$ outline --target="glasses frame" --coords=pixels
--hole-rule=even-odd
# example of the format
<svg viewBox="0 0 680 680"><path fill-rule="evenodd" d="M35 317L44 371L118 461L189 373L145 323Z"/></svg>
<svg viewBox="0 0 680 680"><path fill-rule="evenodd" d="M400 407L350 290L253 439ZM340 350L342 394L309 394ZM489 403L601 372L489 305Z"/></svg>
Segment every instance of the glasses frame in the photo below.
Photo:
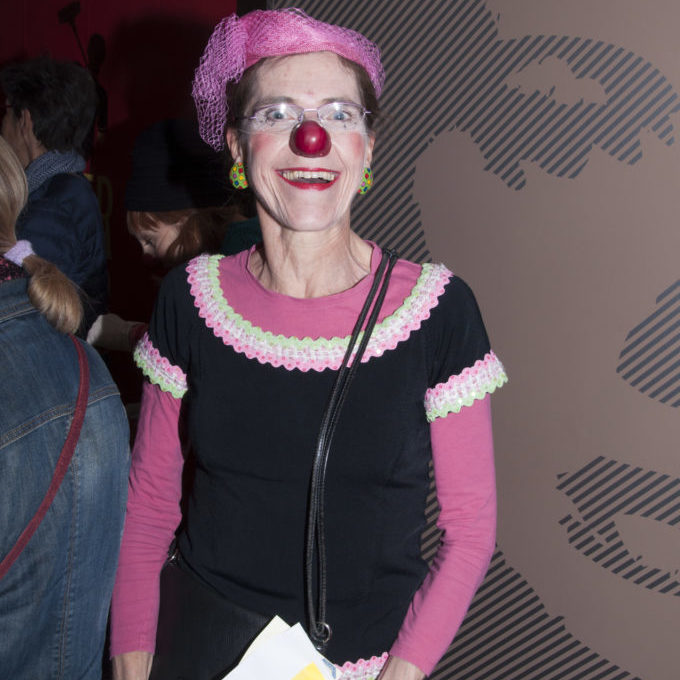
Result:
<svg viewBox="0 0 680 680"><path fill-rule="evenodd" d="M274 130L273 125L269 127L263 127L257 131L288 133L300 126L305 119L305 114L315 112L318 124L327 129L319 114L319 110L336 105L350 105L361 111L361 118L357 123L357 127L348 131L355 131L361 124L365 124L365 119L371 112L360 104L350 101L338 100L325 103L318 107L306 108L287 102L272 103L258 108L253 111L253 115L243 117L239 120L246 121L256 121L258 112L278 106L286 106L293 110L299 112L296 121L291 120L289 124L284 129Z"/></svg>

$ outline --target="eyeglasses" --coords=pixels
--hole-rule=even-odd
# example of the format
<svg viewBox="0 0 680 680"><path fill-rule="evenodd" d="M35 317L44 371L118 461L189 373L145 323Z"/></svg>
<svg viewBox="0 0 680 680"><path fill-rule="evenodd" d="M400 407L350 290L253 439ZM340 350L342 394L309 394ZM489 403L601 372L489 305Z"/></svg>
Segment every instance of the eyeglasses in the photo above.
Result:
<svg viewBox="0 0 680 680"><path fill-rule="evenodd" d="M306 112L316 112L319 123L325 128L332 132L352 131L363 128L365 116L370 112L357 103L337 101L325 104L317 108L303 108L293 104L283 102L265 106L254 111L252 115L242 119L249 122L249 130L254 131L281 132L285 133L289 132L303 121Z"/></svg>

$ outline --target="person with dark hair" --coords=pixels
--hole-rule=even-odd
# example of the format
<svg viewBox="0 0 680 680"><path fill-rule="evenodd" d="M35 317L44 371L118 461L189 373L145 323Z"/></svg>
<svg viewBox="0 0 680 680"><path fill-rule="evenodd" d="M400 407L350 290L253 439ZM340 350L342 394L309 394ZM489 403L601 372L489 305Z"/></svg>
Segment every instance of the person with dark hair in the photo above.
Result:
<svg viewBox="0 0 680 680"><path fill-rule="evenodd" d="M132 167L125 194L128 230L140 244L145 255L170 268L205 252L231 254L244 250L261 241L261 234L257 218L246 219L248 204L227 181L226 158L206 144L199 135L196 121L187 119L165 119L155 123L141 132L136 138L132 155ZM146 323L125 320L113 312L98 316L87 334L87 341L103 349L131 351L147 327Z"/></svg>
<svg viewBox="0 0 680 680"><path fill-rule="evenodd" d="M136 138L132 158L132 171L126 187L125 202L129 232L139 241L145 254L160 260L169 267L186 261L203 252L232 254L249 247L262 239L257 220L248 220L244 213L247 209L240 195L228 182L225 156L215 151L202 140L195 120L169 119L157 122L144 131Z"/></svg>
<svg viewBox="0 0 680 680"><path fill-rule="evenodd" d="M38 58L8 65L0 72L0 85L5 95L5 109L0 132L16 154L25 170L29 189L28 201L17 221L16 229L20 238L30 240L39 255L55 264L80 288L84 311L84 316L80 334L84 334L99 313L105 312L107 300L107 279L103 224L97 200L89 182L83 175L86 164L84 157L88 154L97 102L96 88L88 71L74 63L57 61L47 57Z"/></svg>
<svg viewBox="0 0 680 680"><path fill-rule="evenodd" d="M118 390L98 353L81 340L67 336L81 326L82 304L74 284L53 264L35 254L29 241L16 239L14 224L29 192L21 164L7 143L0 137L0 363L3 372L0 387L0 477L3 483L0 511L0 677L20 680L61 677L76 680L100 679L108 613L123 524L129 462L128 423Z"/></svg>

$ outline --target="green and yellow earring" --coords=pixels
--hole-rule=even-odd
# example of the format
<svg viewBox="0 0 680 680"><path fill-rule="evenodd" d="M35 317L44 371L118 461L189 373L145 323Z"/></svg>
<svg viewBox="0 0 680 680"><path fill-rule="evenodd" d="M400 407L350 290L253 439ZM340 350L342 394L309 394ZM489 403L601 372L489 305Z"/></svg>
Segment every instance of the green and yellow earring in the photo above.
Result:
<svg viewBox="0 0 680 680"><path fill-rule="evenodd" d="M372 169L368 166L364 168L362 176L362 180L360 185L358 189L358 194L362 195L366 194L371 187L373 183L373 176Z"/></svg>
<svg viewBox="0 0 680 680"><path fill-rule="evenodd" d="M231 183L235 189L242 190L248 188L248 182L245 173L245 168L243 162L237 160L232 166L229 174Z"/></svg>

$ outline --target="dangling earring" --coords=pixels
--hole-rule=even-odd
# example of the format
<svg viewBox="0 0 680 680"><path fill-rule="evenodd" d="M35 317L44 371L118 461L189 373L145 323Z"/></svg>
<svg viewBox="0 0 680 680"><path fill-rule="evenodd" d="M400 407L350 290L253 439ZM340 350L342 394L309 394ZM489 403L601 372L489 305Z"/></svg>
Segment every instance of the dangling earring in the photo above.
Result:
<svg viewBox="0 0 680 680"><path fill-rule="evenodd" d="M373 183L373 176L372 169L368 166L364 168L362 176L362 180L360 185L358 189L358 194L362 195L366 194L371 187Z"/></svg>
<svg viewBox="0 0 680 680"><path fill-rule="evenodd" d="M231 183L235 189L242 190L248 188L248 182L245 174L245 170L243 162L237 160L232 166L229 174Z"/></svg>

